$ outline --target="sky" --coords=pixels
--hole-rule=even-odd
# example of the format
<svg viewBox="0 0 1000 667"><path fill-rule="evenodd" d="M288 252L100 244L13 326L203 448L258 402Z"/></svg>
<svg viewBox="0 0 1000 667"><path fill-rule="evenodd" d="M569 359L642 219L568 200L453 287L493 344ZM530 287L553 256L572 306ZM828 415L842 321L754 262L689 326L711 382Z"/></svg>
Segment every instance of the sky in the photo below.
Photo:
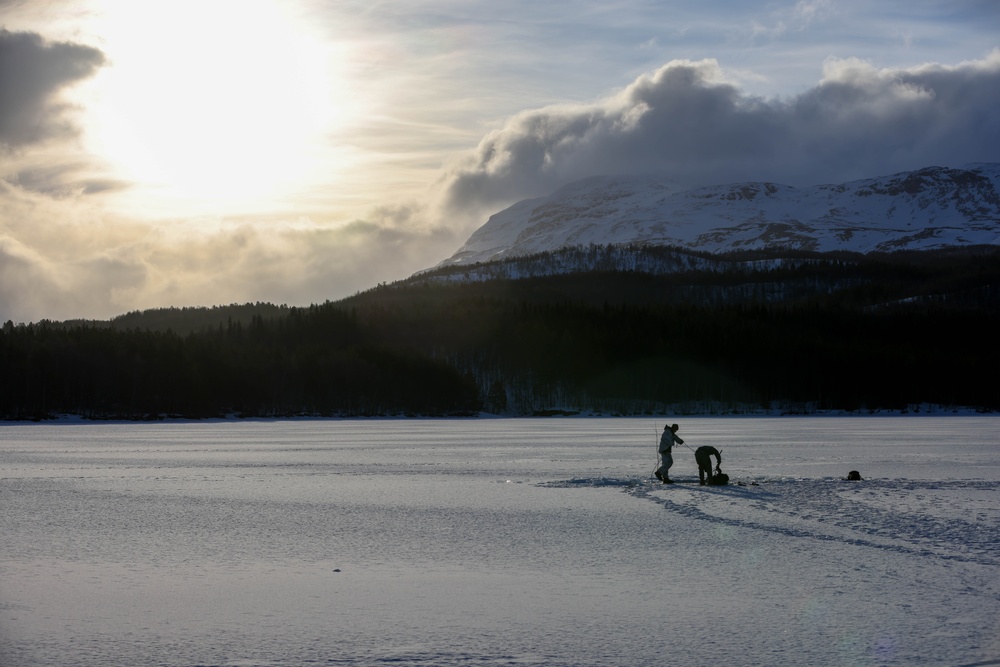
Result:
<svg viewBox="0 0 1000 667"><path fill-rule="evenodd" d="M448 257L494 212L578 179L601 174L654 173L695 185L764 179L798 186L838 182L924 167L1000 161L1000 4L993 0L808 0L750 3L733 0L636 0L479 3L468 0L0 0L0 322L105 318L136 310L263 301L300 306L338 299L434 266Z"/></svg>

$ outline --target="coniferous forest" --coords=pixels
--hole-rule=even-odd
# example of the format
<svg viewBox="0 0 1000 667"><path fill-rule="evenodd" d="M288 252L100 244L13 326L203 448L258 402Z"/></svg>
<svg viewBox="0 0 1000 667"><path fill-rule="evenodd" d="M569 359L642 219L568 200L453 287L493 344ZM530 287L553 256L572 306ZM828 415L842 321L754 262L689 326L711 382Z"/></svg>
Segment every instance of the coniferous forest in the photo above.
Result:
<svg viewBox="0 0 1000 667"><path fill-rule="evenodd" d="M259 303L207 308L172 308L130 313L108 321L5 323L0 337L0 418L41 419L65 413L100 419L404 415L471 415L484 411L515 416L591 410L604 414L774 410L788 411L905 409L920 404L1000 410L1000 289L1000 250L991 249L875 256L816 256L800 263L761 263L758 270L672 272L590 271L516 279L454 281L453 271L431 272L337 301L301 308Z"/></svg>

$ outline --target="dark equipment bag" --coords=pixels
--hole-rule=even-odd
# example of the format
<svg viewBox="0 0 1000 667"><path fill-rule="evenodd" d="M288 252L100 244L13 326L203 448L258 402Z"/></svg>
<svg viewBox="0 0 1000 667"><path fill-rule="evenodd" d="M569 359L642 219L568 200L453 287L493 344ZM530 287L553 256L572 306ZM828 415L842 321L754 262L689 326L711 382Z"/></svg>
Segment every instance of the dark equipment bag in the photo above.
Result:
<svg viewBox="0 0 1000 667"><path fill-rule="evenodd" d="M727 485L729 482L729 476L724 473L716 473L709 478L708 483L710 485L718 485L716 486Z"/></svg>

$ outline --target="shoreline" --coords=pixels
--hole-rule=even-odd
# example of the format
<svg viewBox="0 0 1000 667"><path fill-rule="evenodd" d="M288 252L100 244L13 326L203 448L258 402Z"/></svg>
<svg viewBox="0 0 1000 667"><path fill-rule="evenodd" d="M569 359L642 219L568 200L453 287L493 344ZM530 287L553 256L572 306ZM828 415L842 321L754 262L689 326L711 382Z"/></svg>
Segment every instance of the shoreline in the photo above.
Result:
<svg viewBox="0 0 1000 667"><path fill-rule="evenodd" d="M668 419L713 418L819 418L842 417L869 418L892 417L979 417L996 416L1000 413L976 408L921 405L904 409L840 410L819 410L792 412L786 410L728 411L694 412L682 411L642 414L615 414L557 409L541 411L528 415L504 415L482 412L472 415L453 415L433 416L411 415L335 416L310 415L258 416L187 417L176 415L160 415L137 418L110 417L104 418L68 413L41 418L11 419L0 419L0 426L38 424L59 425L108 424L192 424L260 422L349 421L453 421L508 420L613 419L629 420L642 419L664 420Z"/></svg>

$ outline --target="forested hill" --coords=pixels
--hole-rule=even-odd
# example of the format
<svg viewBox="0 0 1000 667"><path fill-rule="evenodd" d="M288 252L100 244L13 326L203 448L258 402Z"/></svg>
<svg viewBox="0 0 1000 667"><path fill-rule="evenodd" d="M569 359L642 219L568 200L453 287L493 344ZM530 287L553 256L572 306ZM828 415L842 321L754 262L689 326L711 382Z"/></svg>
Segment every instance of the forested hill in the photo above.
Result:
<svg viewBox="0 0 1000 667"><path fill-rule="evenodd" d="M170 332L184 336L194 333L205 333L216 329L234 326L248 326L257 318L275 319L285 316L292 310L286 305L278 305L262 302L208 307L180 307L160 308L141 311L132 311L107 321L79 320L46 323L51 327L64 329L78 327L111 328L119 330L143 330L163 332Z"/></svg>
<svg viewBox="0 0 1000 667"><path fill-rule="evenodd" d="M863 256L740 257L677 271L634 270L608 266L494 278L485 264L472 273L432 272L336 301L301 309L260 303L203 309L171 309L132 313L108 322L5 324L0 339L0 417L31 420L65 412L98 418L330 415L471 415L483 410L516 416L561 410L621 414L719 411L905 408L920 403L1000 409L1000 392L994 378L1000 369L1000 251L994 247L945 252ZM633 249L633 259L647 267L657 249ZM570 254L544 257L547 266L571 266ZM591 248L586 252L597 259L621 249Z"/></svg>

